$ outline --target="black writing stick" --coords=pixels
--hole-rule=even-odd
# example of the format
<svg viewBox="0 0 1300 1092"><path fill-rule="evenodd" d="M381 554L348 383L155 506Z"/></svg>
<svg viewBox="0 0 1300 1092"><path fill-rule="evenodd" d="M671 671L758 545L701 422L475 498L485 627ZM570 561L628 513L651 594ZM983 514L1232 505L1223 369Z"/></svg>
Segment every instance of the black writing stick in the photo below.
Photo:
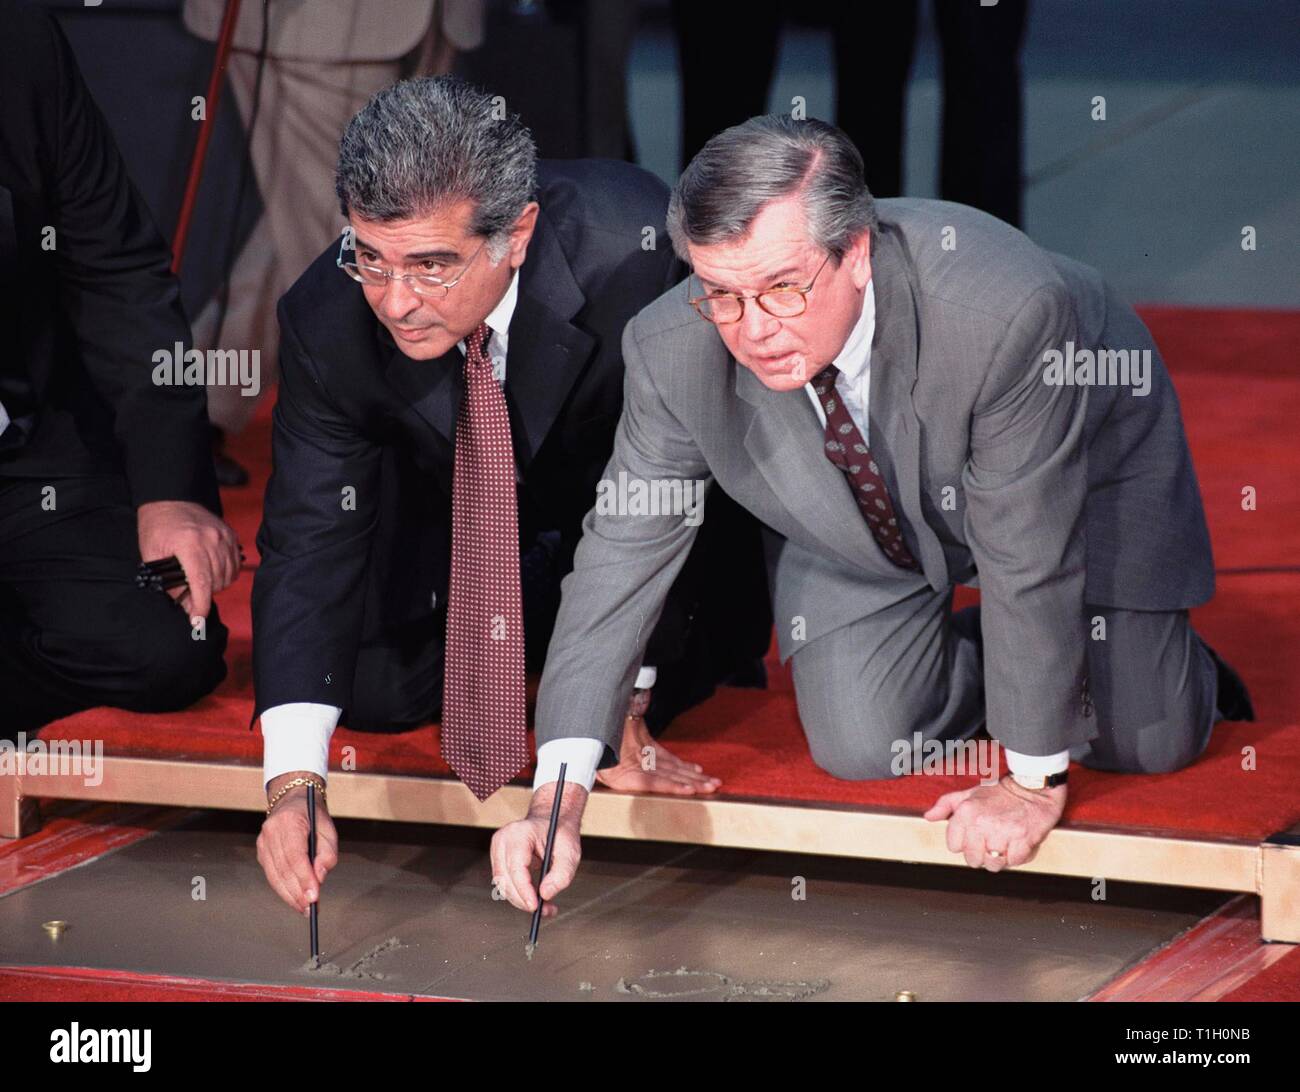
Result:
<svg viewBox="0 0 1300 1092"><path fill-rule="evenodd" d="M307 801L309 825L308 844L308 855L314 878L314 863L316 855L316 805L314 784L309 784ZM310 952L313 963L319 963L318 920L318 911L319 893L318 898L310 904L309 917Z"/></svg>
<svg viewBox="0 0 1300 1092"><path fill-rule="evenodd" d="M567 763L562 763L560 767L544 851L542 868L538 883L538 905L533 914L529 938L526 948L526 953L530 959L537 946L544 902L540 894L541 884L551 869L552 856L567 768Z"/></svg>

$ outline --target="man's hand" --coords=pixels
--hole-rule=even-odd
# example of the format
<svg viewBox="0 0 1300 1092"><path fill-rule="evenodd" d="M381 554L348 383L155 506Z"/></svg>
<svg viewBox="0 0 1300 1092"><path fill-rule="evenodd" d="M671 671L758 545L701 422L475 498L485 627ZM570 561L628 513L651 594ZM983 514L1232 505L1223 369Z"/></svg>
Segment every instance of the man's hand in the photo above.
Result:
<svg viewBox="0 0 1300 1092"><path fill-rule="evenodd" d="M1041 842L1060 819L1066 802L1067 787L1063 785L1040 791L1023 789L1007 775L994 786L985 785L943 795L923 816L930 821L948 819L947 847L955 853L963 853L969 865L997 872L1008 866L1018 866L1030 860ZM1000 851L1000 856L991 856L992 851Z"/></svg>
<svg viewBox="0 0 1300 1092"><path fill-rule="evenodd" d="M540 865L543 859L551 809L557 783L552 782L541 786L535 791L526 818L504 826L493 836L490 853L494 888L515 907L528 912L534 911L538 904L531 873L534 860ZM565 784L552 852L551 868L540 884L541 897L546 901L542 916L551 917L558 912L552 900L572 883L581 857L580 834L581 820L588 794L581 785Z"/></svg>
<svg viewBox="0 0 1300 1092"><path fill-rule="evenodd" d="M311 903L317 901L320 886L338 860L338 839L335 827L322 799L318 796L316 808L317 847L314 870L308 859L308 836L307 787L299 785L293 788L281 798L265 821L257 840L257 857L271 886L281 899L298 912L306 914ZM268 801L282 785L297 777L313 776L301 770L273 778L267 785Z"/></svg>
<svg viewBox="0 0 1300 1092"><path fill-rule="evenodd" d="M597 779L607 787L629 792L655 792L688 795L713 793L721 783L719 779L704 774L701 766L680 760L655 740L642 716L627 716L624 723L624 732L617 765L597 771Z"/></svg>
<svg viewBox="0 0 1300 1092"><path fill-rule="evenodd" d="M233 583L239 572L239 543L234 531L222 520L198 504L182 501L156 501L141 505L137 511L137 527L141 560L148 562L175 555L184 570L188 585L168 590L190 616L208 617L212 595Z"/></svg>

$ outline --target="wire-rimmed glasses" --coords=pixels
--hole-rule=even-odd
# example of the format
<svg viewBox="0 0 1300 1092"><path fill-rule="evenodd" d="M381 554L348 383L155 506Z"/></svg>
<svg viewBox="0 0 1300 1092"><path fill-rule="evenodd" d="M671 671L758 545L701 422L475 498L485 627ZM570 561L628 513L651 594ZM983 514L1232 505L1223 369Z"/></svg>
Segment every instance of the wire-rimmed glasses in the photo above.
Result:
<svg viewBox="0 0 1300 1092"><path fill-rule="evenodd" d="M486 238L464 264L458 274L449 281L432 274L398 274L382 267L362 264L354 261L344 261L343 256L348 247L348 234L344 234L335 264L350 277L360 283L377 287L384 286L389 279L405 283L417 295L434 298L442 298L463 278L471 265L488 240Z"/></svg>
<svg viewBox="0 0 1300 1092"><path fill-rule="evenodd" d="M807 306L807 295L813 288L818 277L831 257L829 252L807 286L778 285L753 295L742 295L724 292L715 292L688 298L688 301L703 318L716 324L730 324L738 321L743 317L745 301L752 299L767 313L780 318L796 317L804 312Z"/></svg>

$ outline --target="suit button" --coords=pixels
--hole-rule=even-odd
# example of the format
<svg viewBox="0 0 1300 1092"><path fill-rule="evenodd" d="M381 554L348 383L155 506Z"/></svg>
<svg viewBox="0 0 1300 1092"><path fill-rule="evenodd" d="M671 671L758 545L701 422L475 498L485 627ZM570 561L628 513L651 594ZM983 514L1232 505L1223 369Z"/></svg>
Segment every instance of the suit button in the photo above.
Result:
<svg viewBox="0 0 1300 1092"><path fill-rule="evenodd" d="M438 600L438 596L435 590L431 595L431 608L436 609Z"/></svg>

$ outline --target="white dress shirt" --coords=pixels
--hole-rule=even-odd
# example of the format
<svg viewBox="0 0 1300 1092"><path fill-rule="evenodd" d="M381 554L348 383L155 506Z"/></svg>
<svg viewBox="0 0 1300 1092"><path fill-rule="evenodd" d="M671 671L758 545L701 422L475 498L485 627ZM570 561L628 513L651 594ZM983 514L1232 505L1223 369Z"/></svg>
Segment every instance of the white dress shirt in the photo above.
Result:
<svg viewBox="0 0 1300 1092"><path fill-rule="evenodd" d="M264 739L263 785L279 775L298 770L316 772L322 779L327 778L329 743L342 711L340 707L321 703L295 702L268 708L261 716L261 728ZM504 383L508 346L508 329L517 303L519 274L517 269L504 295L485 320L491 331L487 349L493 363L493 373L498 382ZM576 772L584 768L594 743L594 757L590 758L591 775L585 786L590 789L603 748L599 741L576 738L556 740L542 748L547 752L546 762L554 764L550 780L557 780L559 763L566 760L574 774L565 773L568 780L580 780ZM653 686L656 677L655 667L643 667L637 679L637 687ZM458 345L463 354L465 346L463 341ZM542 760L539 754L539 771Z"/></svg>

